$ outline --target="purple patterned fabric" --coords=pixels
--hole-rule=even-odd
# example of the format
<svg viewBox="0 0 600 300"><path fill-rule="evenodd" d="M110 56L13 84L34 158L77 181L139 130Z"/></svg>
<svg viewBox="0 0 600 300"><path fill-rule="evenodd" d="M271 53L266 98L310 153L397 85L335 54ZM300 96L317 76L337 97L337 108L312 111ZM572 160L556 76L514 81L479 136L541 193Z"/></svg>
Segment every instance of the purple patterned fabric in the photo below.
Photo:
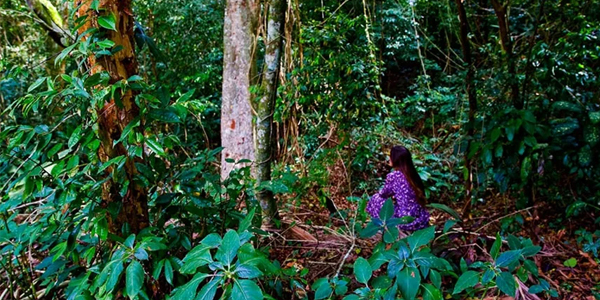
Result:
<svg viewBox="0 0 600 300"><path fill-rule="evenodd" d="M398 218L406 216L413 216L415 219L412 223L399 225L399 229L407 231L413 231L421 229L429 225L429 220L430 216L429 212L418 203L414 192L402 171L393 171L387 175L385 186L371 198L367 205L366 211L374 218L378 218L380 210L387 199L391 197L395 200L394 211L395 209L394 217Z"/></svg>

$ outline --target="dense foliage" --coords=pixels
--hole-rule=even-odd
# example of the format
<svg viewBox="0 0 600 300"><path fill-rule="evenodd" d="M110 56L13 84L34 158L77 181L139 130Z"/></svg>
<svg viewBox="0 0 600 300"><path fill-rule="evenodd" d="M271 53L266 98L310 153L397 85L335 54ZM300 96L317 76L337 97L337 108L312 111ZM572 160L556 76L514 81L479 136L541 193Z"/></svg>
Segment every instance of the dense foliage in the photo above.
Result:
<svg viewBox="0 0 600 300"><path fill-rule="evenodd" d="M0 88L0 299L107 299L127 297L131 299L290 299L460 299L490 295L526 293L555 298L571 290L548 280L536 262L542 240L516 236L524 221L517 210L549 206L561 211L552 227L563 230L578 218L596 216L600 206L600 57L600 2L592 0L552 1L369 1L287 1L279 90L273 114L276 123L273 180L257 185L247 161L237 161L241 167L224 179L219 175L219 120L222 82L224 1L133 1L132 11L122 12L135 17L134 40L139 73L116 81L110 69L92 73L89 61L115 58L124 48L106 37L117 28L116 16L91 1L97 27L79 32L89 19L77 16L77 1L7 1L1 1ZM344 224L332 230L352 243L344 257L334 259L336 272L307 279L308 269L289 265L274 255L275 239L286 232L261 229L256 193L267 188L277 196L280 213L294 216L296 209L314 200L326 205L339 196L350 205L331 209L330 221ZM369 221L364 209L368 196L382 183L389 147L400 143L411 149L432 208L442 212L448 220L401 238L396 226L409 220L392 218L392 202L386 203L379 219ZM121 109L119 98L131 94L139 112L112 140L125 153L104 159L102 115L108 102ZM469 210L462 216L449 207L492 205L502 200L511 208L496 234L489 237L460 227ZM120 217L124 203L105 201L108 192L124 199L134 186L146 192L148 226L138 232ZM575 242L591 261L599 262L600 232L578 227ZM479 260L452 256L453 238L475 235ZM36 2L47 8L53 6L62 19L59 30L28 4ZM256 48L257 66L264 57L264 27L258 26ZM463 3L470 33L460 32L457 2ZM364 254L354 249L360 239L376 244ZM472 64L466 63L462 34L471 48ZM469 105L467 86L475 90L477 109ZM568 260L563 265L571 269L578 263ZM349 256L356 256L352 265L345 264ZM600 285L592 290L597 297Z"/></svg>

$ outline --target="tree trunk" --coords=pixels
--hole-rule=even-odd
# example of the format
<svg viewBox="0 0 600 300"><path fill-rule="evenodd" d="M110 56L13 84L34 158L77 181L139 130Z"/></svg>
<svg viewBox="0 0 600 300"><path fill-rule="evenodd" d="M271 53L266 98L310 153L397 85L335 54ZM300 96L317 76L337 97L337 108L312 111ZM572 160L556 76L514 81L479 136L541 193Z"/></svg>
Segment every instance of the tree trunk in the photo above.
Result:
<svg viewBox="0 0 600 300"><path fill-rule="evenodd" d="M468 36L470 31L466 12L464 5L463 0L455 0L458 10L458 14L460 25L460 39L464 60L468 68L465 80L469 106L469 112L467 128L467 132L469 139L465 153L465 167L468 171L467 179L465 183L465 187L467 194L467 201L463 209L463 216L468 214L472 200L472 183L471 160L468 156L471 138L473 138L475 126L475 116L477 109L476 91L474 85L474 65L472 59L471 49Z"/></svg>
<svg viewBox="0 0 600 300"><path fill-rule="evenodd" d="M277 91L282 43L282 36L285 13L285 4L284 0L272 0L268 3L267 30L265 55L260 93L257 105L256 134L256 148L255 174L258 185L271 180L272 147L273 127L273 115ZM275 200L271 191L267 190L260 190L256 195L262 209L262 220L264 225L271 224L274 219L278 218L278 209Z"/></svg>
<svg viewBox="0 0 600 300"><path fill-rule="evenodd" d="M521 110L523 107L523 102L520 98L519 93L519 87L516 74L515 60L513 54L512 43L509 36L509 28L507 16L507 5L502 5L496 0L492 0L492 5L495 13L498 19L499 31L500 38L503 51L505 53L508 66L508 71L511 84L511 97L514 107Z"/></svg>
<svg viewBox="0 0 600 300"><path fill-rule="evenodd" d="M227 178L235 165L226 161L232 159L236 161L243 159L255 160L255 155L252 120L253 116L252 112L250 87L252 84L255 65L254 55L255 43L256 13L259 3L255 0L227 0L224 24L224 59L221 116L221 144L224 149L222 153L221 178Z"/></svg>
<svg viewBox="0 0 600 300"><path fill-rule="evenodd" d="M122 93L116 92L115 97L122 94L118 102L112 99L103 106L98 112L98 132L101 142L98 155L103 162L122 155L128 158L125 164L126 182L115 182L111 179L103 185L102 198L102 205L107 208L118 207L117 215L107 214L110 232L114 234L122 234L122 225L129 224L130 232L137 233L149 225L147 197L147 191L133 180L137 173L133 158L129 157L128 152L124 145L120 143L113 145L115 141L119 139L124 128L139 115L139 108L135 103L135 93L131 90L127 90ZM93 11L89 8L93 0L84 0L78 10L78 16L88 15L87 23L79 29L80 34L92 27L96 28L116 44L115 47L122 46L121 50L111 56L104 56L98 59L92 56L88 60L91 75L92 74L105 71L110 74L110 84L126 79L138 73L138 66L134 51L133 26L133 16L131 8L131 0L99 0L100 13ZM98 25L98 16L114 14L116 31L103 28ZM120 191L124 184L128 184L124 196L120 196ZM105 173L109 176L113 168L109 167Z"/></svg>

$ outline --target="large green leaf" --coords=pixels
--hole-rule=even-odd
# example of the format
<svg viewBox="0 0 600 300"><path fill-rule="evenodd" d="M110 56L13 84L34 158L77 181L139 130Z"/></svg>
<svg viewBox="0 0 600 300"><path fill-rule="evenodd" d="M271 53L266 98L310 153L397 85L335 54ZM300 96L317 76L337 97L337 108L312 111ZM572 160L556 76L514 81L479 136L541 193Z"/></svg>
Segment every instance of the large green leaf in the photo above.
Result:
<svg viewBox="0 0 600 300"><path fill-rule="evenodd" d="M186 300L195 298L197 289L199 285L209 274L197 273L189 282L182 286L178 288L173 296L173 300Z"/></svg>
<svg viewBox="0 0 600 300"><path fill-rule="evenodd" d="M500 254L496 260L496 266L499 267L506 267L517 261L518 261L522 254L521 250L510 250Z"/></svg>
<svg viewBox="0 0 600 300"><path fill-rule="evenodd" d="M210 253L210 248L202 244L195 247L184 257L183 261L183 265L179 272L186 274L194 273L197 268L208 264L213 262L212 257Z"/></svg>
<svg viewBox="0 0 600 300"><path fill-rule="evenodd" d="M136 297L140 291L142 287L144 280L144 272L143 268L140 263L136 260L132 260L128 267L126 271L126 291L129 298L132 299Z"/></svg>
<svg viewBox="0 0 600 300"><path fill-rule="evenodd" d="M229 230L223 238L222 243L216 254L215 258L219 261L226 265L231 265L233 261L237 254L237 252L240 247L240 241L239 236L237 232L233 230Z"/></svg>
<svg viewBox="0 0 600 300"><path fill-rule="evenodd" d="M411 300L415 299L420 286L421 278L419 270L415 268L407 267L397 273L397 284L401 294L402 294L404 300Z"/></svg>
<svg viewBox="0 0 600 300"><path fill-rule="evenodd" d="M453 294L457 294L468 288L474 287L479 281L479 275L477 272L473 271L467 271L460 276L454 288Z"/></svg>
<svg viewBox="0 0 600 300"><path fill-rule="evenodd" d="M372 275L372 270L371 266L367 260L361 257L360 257L355 261L354 266L354 271L357 281L364 284L367 284Z"/></svg>
<svg viewBox="0 0 600 300"><path fill-rule="evenodd" d="M381 210L380 211L380 219L384 221L386 221L392 218L394 214L394 205L392 200L391 199L387 199L384 204Z"/></svg>
<svg viewBox="0 0 600 300"><path fill-rule="evenodd" d="M263 295L262 291L258 285L254 282L250 280L235 280L234 283L230 298L232 300L259 300L263 299Z"/></svg>
<svg viewBox="0 0 600 300"><path fill-rule="evenodd" d="M222 281L222 277L218 276L219 277L214 277L210 282L203 286L195 300L210 300L214 299L218 286L221 282ZM184 300L184 298L181 299ZM190 299L192 298L187 298Z"/></svg>
<svg viewBox="0 0 600 300"><path fill-rule="evenodd" d="M98 25L102 26L101 27L115 31L117 31L115 24L116 22L115 17L112 13L107 15L98 17Z"/></svg>
<svg viewBox="0 0 600 300"><path fill-rule="evenodd" d="M410 247L411 252L413 252L420 247L429 243L435 236L435 226L431 226L417 231L412 234L408 237L406 239Z"/></svg>
<svg viewBox="0 0 600 300"><path fill-rule="evenodd" d="M516 283L515 279L512 274L511 274L507 272L503 272L496 278L496 283L499 289L504 293L512 297L515 297L516 291Z"/></svg>
<svg viewBox="0 0 600 300"><path fill-rule="evenodd" d="M423 300L439 300L443 299L442 294L440 290L434 286L430 284L424 284L423 287Z"/></svg>
<svg viewBox="0 0 600 300"><path fill-rule="evenodd" d="M442 284L441 275L438 271L434 270L431 270L430 273L429 277L434 286L438 288L438 289L441 288L441 282Z"/></svg>

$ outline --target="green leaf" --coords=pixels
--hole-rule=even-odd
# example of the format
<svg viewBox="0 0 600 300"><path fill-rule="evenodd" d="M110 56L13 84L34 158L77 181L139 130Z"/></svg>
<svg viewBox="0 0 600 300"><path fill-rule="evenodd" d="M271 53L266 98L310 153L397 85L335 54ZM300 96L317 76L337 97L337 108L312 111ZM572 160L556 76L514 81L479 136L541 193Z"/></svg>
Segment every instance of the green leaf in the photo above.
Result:
<svg viewBox="0 0 600 300"><path fill-rule="evenodd" d="M438 271L434 270L431 270L430 273L429 277L434 286L438 288L438 289L441 288L441 282L442 284L441 275Z"/></svg>
<svg viewBox="0 0 600 300"><path fill-rule="evenodd" d="M236 231L232 230L228 230L223 239L223 241L216 254L216 259L226 265L232 265L233 261L236 256L237 252L240 247L240 241L239 236Z"/></svg>
<svg viewBox="0 0 600 300"><path fill-rule="evenodd" d="M361 230L360 235L363 238L369 238L373 236L378 233L381 228L381 227L376 225L374 222L371 222L367 224L367 226L363 229Z"/></svg>
<svg viewBox="0 0 600 300"><path fill-rule="evenodd" d="M130 234L127 239L124 241L124 245L129 248L133 248L135 240L135 234Z"/></svg>
<svg viewBox="0 0 600 300"><path fill-rule="evenodd" d="M519 259L522 255L521 250L511 250L503 253L499 255L499 256L496 260L496 266L499 267L506 267L510 265L519 260Z"/></svg>
<svg viewBox="0 0 600 300"><path fill-rule="evenodd" d="M201 241L201 244L205 245L211 248L215 248L219 247L222 241L221 237L217 234L216 233L212 233L208 235Z"/></svg>
<svg viewBox="0 0 600 300"><path fill-rule="evenodd" d="M443 299L442 294L440 290L434 286L430 284L424 284L423 287L423 300L439 300Z"/></svg>
<svg viewBox="0 0 600 300"><path fill-rule="evenodd" d="M376 270L380 268L381 266L387 262L388 262L388 260L384 254L380 251L373 253L371 257L368 259L370 266L371 264L372 269Z"/></svg>
<svg viewBox="0 0 600 300"><path fill-rule="evenodd" d="M164 268L165 278L168 283L172 285L173 275L173 268L171 263L170 260L166 259L164 259Z"/></svg>
<svg viewBox="0 0 600 300"><path fill-rule="evenodd" d="M324 299L329 297L333 291L333 290L331 286L327 280L325 278L325 281L316 288L315 295L315 300L317 300ZM313 286L316 285L316 281Z"/></svg>
<svg viewBox="0 0 600 300"><path fill-rule="evenodd" d="M467 271L460 276L454 288L453 294L457 294L461 292L466 289L473 287L479 282L479 275L477 272L473 271Z"/></svg>
<svg viewBox="0 0 600 300"><path fill-rule="evenodd" d="M121 274L124 269L123 262L119 261L114 264L113 269L109 269L109 273L110 275L106 284L106 290L108 291L112 291L117 283L119 282L119 279Z"/></svg>
<svg viewBox="0 0 600 300"><path fill-rule="evenodd" d="M126 271L126 291L129 298L132 299L136 297L140 291L142 287L144 280L144 271L140 263L136 260L132 260L128 267Z"/></svg>
<svg viewBox="0 0 600 300"><path fill-rule="evenodd" d="M236 267L235 272L240 278L249 279L257 278L258 277L262 275L262 272L256 267L252 265L246 264L240 264L240 265Z"/></svg>
<svg viewBox="0 0 600 300"><path fill-rule="evenodd" d="M150 257L149 256L146 250L141 247L140 247L136 249L134 255L138 260L146 260Z"/></svg>
<svg viewBox="0 0 600 300"><path fill-rule="evenodd" d="M420 286L421 278L419 270L415 268L407 267L397 273L397 284L401 294L402 294L404 300L411 300L415 299Z"/></svg>
<svg viewBox="0 0 600 300"><path fill-rule="evenodd" d="M407 241L410 247L411 252L413 252L420 247L427 244L432 241L435 236L435 226L431 226L417 231L412 234L406 238Z"/></svg>
<svg viewBox="0 0 600 300"><path fill-rule="evenodd" d="M528 257L530 257L536 255L541 249L541 247L539 246L527 246L522 249L522 252L523 256Z"/></svg>
<svg viewBox="0 0 600 300"><path fill-rule="evenodd" d="M531 160L529 156L528 156L524 158L521 165L521 179L524 183L526 181L529 176L529 173L531 169Z"/></svg>
<svg viewBox="0 0 600 300"><path fill-rule="evenodd" d="M595 111L597 112L589 112L588 117L589 115L590 121L593 123L591 124L596 124L600 123L600 111Z"/></svg>
<svg viewBox="0 0 600 300"><path fill-rule="evenodd" d="M164 259L160 261L159 261L155 267L153 271L153 278L156 280L158 280L160 276L161 272L165 262L165 259Z"/></svg>
<svg viewBox="0 0 600 300"><path fill-rule="evenodd" d="M524 265L525 269L529 271L531 273L536 276L540 275L539 274L537 266L534 261L530 260L525 260Z"/></svg>
<svg viewBox="0 0 600 300"><path fill-rule="evenodd" d="M253 208L244 219L240 223L240 225L238 229L238 233L241 233L247 230L250 226L255 214L255 209Z"/></svg>
<svg viewBox="0 0 600 300"><path fill-rule="evenodd" d="M564 262L564 266L572 268L576 266L577 264L577 260L575 258L571 258L569 259Z"/></svg>
<svg viewBox="0 0 600 300"><path fill-rule="evenodd" d="M384 204L380 212L380 219L384 221L384 222L388 220L393 217L394 211L394 207L393 202L391 199L387 199Z"/></svg>
<svg viewBox="0 0 600 300"><path fill-rule="evenodd" d="M502 272L496 279L496 283L499 289L504 293L512 297L515 297L516 292L516 288L517 288L515 279L512 274L511 274L507 272Z"/></svg>
<svg viewBox="0 0 600 300"><path fill-rule="evenodd" d="M28 88L27 92L30 93L34 90L38 88L38 87L42 85L47 78L46 77L42 77L40 78L39 78Z"/></svg>
<svg viewBox="0 0 600 300"><path fill-rule="evenodd" d="M153 119L160 121L164 123L181 123L181 120L179 116L174 112L170 109L158 109L150 111L148 115Z"/></svg>
<svg viewBox="0 0 600 300"><path fill-rule="evenodd" d="M427 205L427 206L431 208L436 209L449 214L457 220L461 221L461 216L454 210L447 206L443 204L437 203L431 203Z"/></svg>
<svg viewBox="0 0 600 300"><path fill-rule="evenodd" d="M491 269L489 269L485 271L482 277L481 281L483 284L487 284L488 283L495 277L496 273Z"/></svg>
<svg viewBox="0 0 600 300"><path fill-rule="evenodd" d="M501 237L499 233L496 234L496 239L491 248L490 253L491 257L495 260L498 256L502 244L502 240Z"/></svg>
<svg viewBox="0 0 600 300"><path fill-rule="evenodd" d="M513 235L509 235L507 239L508 244L510 249L513 250L517 250L521 248L521 244L520 239Z"/></svg>
<svg viewBox="0 0 600 300"><path fill-rule="evenodd" d="M458 223L458 221L454 219L450 219L445 222L443 230L443 233L447 233L454 225Z"/></svg>
<svg viewBox="0 0 600 300"><path fill-rule="evenodd" d="M181 273L188 274L194 273L198 267L204 266L209 264L213 262L212 257L209 249L211 248L201 244L195 247L184 257L183 261L183 265L180 270Z"/></svg>
<svg viewBox="0 0 600 300"><path fill-rule="evenodd" d="M79 125L72 133L68 141L68 148L70 149L74 147L77 144L81 137L82 125Z"/></svg>
<svg viewBox="0 0 600 300"><path fill-rule="evenodd" d="M395 242L399 235L399 231L398 227L394 226L390 227L388 227L384 232L383 238L385 243L391 243Z"/></svg>
<svg viewBox="0 0 600 300"><path fill-rule="evenodd" d="M117 31L115 24L116 22L115 17L111 12L111 14L104 16L102 16L98 17L98 25L99 25L104 28L115 31Z"/></svg>
<svg viewBox="0 0 600 300"><path fill-rule="evenodd" d="M491 131L490 136L490 143L494 143L500 136L501 135L501 131L500 127L496 127Z"/></svg>
<svg viewBox="0 0 600 300"><path fill-rule="evenodd" d="M262 291L258 285L254 282L250 280L235 280L230 298L230 299L235 300L241 299L242 300L259 300L263 299L263 295Z"/></svg>
<svg viewBox="0 0 600 300"><path fill-rule="evenodd" d="M208 274L197 273L190 281L181 287L177 288L176 292L173 296L172 300L185 300L194 299L196 296L196 292L199 285L203 280L209 276Z"/></svg>
<svg viewBox="0 0 600 300"><path fill-rule="evenodd" d="M214 299L218 286L222 279L222 277L214 277L210 282L203 286L195 300L210 300ZM186 299L190 299L192 298L188 298ZM181 299L184 300L184 298Z"/></svg>
<svg viewBox="0 0 600 300"><path fill-rule="evenodd" d="M357 281L366 285L371 277L372 275L372 269L369 263L366 259L360 257L355 261L354 266L354 271Z"/></svg>
<svg viewBox="0 0 600 300"><path fill-rule="evenodd" d="M134 82L141 81L144 79L139 75L134 75L130 77L126 80L129 82Z"/></svg>
<svg viewBox="0 0 600 300"><path fill-rule="evenodd" d="M146 141L147 146L155 153L160 156L165 156L165 153L163 148L162 147L155 139L151 138L147 138Z"/></svg>
<svg viewBox="0 0 600 300"><path fill-rule="evenodd" d="M175 101L177 103L183 103L188 101L193 95L195 91L195 89L191 89Z"/></svg>

